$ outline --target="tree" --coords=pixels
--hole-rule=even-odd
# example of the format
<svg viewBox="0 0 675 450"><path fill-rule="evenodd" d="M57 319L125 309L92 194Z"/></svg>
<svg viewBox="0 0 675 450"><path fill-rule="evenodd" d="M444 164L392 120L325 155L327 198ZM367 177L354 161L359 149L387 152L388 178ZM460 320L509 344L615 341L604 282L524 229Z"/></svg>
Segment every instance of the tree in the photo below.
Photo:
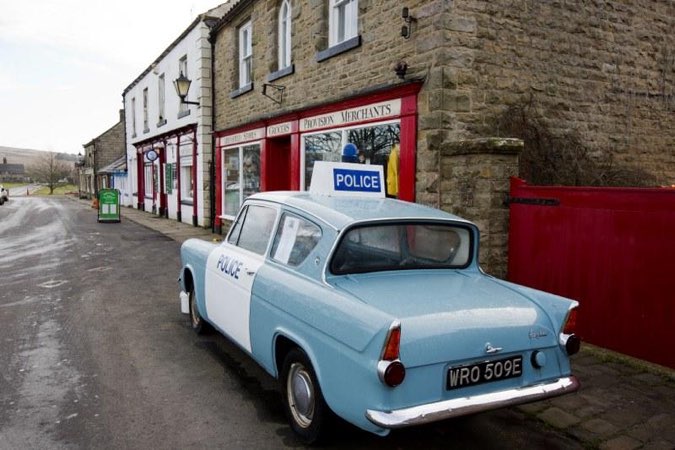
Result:
<svg viewBox="0 0 675 450"><path fill-rule="evenodd" d="M52 152L48 152L38 158L36 163L29 167L28 171L29 175L34 181L42 183L48 186L50 190L49 194L52 195L54 190L61 182L61 180L65 179L71 175L72 166L66 162L58 158L57 154Z"/></svg>

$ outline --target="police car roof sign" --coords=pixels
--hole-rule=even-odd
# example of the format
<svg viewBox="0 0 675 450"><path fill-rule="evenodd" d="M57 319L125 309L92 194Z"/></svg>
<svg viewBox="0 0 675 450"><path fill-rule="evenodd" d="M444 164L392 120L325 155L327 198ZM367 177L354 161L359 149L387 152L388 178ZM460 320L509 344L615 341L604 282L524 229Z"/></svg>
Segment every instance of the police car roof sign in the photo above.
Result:
<svg viewBox="0 0 675 450"><path fill-rule="evenodd" d="M313 194L336 196L366 197L385 198L385 186L382 166L351 163L343 163L318 161L314 163L311 183L309 192Z"/></svg>

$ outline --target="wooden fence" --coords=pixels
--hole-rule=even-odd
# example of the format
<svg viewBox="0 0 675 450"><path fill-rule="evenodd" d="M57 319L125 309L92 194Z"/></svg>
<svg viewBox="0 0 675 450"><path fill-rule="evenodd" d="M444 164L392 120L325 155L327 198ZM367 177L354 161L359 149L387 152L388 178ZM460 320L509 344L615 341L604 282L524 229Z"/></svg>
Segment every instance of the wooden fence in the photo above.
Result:
<svg viewBox="0 0 675 450"><path fill-rule="evenodd" d="M675 368L675 188L642 189L634 188L594 188L529 186L522 180L512 177L510 191L510 215L508 277L511 281L580 300L579 328L582 339L593 344L666 366Z"/></svg>

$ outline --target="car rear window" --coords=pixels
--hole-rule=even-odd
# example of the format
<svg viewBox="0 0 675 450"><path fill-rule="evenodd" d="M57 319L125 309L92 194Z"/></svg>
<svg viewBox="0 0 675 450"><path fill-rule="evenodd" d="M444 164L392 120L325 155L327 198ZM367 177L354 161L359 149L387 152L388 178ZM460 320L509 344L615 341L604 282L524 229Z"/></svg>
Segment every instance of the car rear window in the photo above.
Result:
<svg viewBox="0 0 675 450"><path fill-rule="evenodd" d="M472 243L472 235L469 228L460 225L432 223L394 223L360 226L349 229L342 237L333 255L330 266L331 272L335 274L360 273L373 271L442 268L464 268L470 263Z"/></svg>

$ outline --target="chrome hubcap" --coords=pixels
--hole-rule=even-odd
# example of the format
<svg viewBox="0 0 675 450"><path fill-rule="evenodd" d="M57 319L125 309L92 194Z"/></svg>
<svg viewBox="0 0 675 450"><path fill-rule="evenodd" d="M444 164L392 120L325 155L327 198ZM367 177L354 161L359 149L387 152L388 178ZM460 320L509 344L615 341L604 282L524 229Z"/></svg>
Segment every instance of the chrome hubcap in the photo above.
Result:
<svg viewBox="0 0 675 450"><path fill-rule="evenodd" d="M310 375L302 364L294 362L291 366L287 382L287 394L290 410L296 423L304 428L309 427L312 423L314 411L314 387Z"/></svg>

